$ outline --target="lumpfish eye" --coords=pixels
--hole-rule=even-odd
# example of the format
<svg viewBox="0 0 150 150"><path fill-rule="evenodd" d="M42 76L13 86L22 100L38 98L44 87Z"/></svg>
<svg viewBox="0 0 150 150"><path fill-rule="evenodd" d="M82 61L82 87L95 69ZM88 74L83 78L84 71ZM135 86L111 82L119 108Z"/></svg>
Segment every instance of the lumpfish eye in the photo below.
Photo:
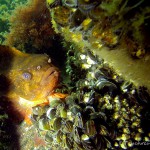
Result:
<svg viewBox="0 0 150 150"><path fill-rule="evenodd" d="M23 79L27 80L31 80L32 76L30 73L26 72L25 71L22 75Z"/></svg>

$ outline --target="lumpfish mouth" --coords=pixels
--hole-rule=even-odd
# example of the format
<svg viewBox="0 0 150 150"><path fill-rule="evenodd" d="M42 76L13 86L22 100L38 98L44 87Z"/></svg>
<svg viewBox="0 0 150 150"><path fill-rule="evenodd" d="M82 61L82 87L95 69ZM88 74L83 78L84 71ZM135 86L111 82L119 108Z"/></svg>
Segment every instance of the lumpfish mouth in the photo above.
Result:
<svg viewBox="0 0 150 150"><path fill-rule="evenodd" d="M57 86L59 78L59 72L58 68L51 66L53 67L48 68L44 74L42 78L39 87L40 85L39 89L40 87L39 91L40 89L40 95L38 95L38 98L42 98L46 97L52 93Z"/></svg>
<svg viewBox="0 0 150 150"><path fill-rule="evenodd" d="M51 67L47 69L47 70L44 74L41 80L40 85L42 86L44 85L51 84L49 85L53 87L54 85L52 84L56 84L56 83L58 80L59 76L59 72L57 68L55 67Z"/></svg>

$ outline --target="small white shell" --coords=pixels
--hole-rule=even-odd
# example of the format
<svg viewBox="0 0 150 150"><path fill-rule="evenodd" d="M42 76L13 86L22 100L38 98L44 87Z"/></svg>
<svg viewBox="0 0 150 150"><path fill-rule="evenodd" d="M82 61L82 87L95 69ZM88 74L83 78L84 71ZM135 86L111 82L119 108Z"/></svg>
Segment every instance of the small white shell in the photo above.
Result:
<svg viewBox="0 0 150 150"><path fill-rule="evenodd" d="M40 70L41 68L40 64L38 67L37 65L37 70Z"/></svg>
<svg viewBox="0 0 150 150"><path fill-rule="evenodd" d="M49 63L51 63L51 59L49 57L48 62Z"/></svg>

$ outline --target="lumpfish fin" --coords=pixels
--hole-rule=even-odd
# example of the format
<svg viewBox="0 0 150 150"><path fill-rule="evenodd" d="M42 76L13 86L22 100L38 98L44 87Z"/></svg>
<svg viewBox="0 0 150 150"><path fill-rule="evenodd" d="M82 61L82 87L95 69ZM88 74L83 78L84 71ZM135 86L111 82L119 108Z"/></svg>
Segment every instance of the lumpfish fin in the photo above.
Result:
<svg viewBox="0 0 150 150"><path fill-rule="evenodd" d="M38 106L44 106L49 105L49 101L48 100L46 101L39 103L41 104L35 105Z"/></svg>
<svg viewBox="0 0 150 150"><path fill-rule="evenodd" d="M27 107L29 108L21 108L20 106L19 110L22 115L24 120L27 125L32 125L32 122L30 117L32 113L32 108Z"/></svg>
<svg viewBox="0 0 150 150"><path fill-rule="evenodd" d="M25 121L28 125L32 125L32 121L31 121L30 117L32 113L32 108L29 104L29 107L28 105L24 105L24 104L27 100L24 99L20 97L18 99L14 99L12 100L11 98L12 103L13 101L13 106L16 111L19 112L20 115L17 117L22 116L20 119L21 120L25 120Z"/></svg>
<svg viewBox="0 0 150 150"><path fill-rule="evenodd" d="M25 121L27 125L32 125L33 124L30 118L29 119L29 115L26 115L24 121Z"/></svg>
<svg viewBox="0 0 150 150"><path fill-rule="evenodd" d="M10 55L14 56L18 55L16 56L25 56L23 57L28 56L29 56L29 54L25 53L24 53L20 51L14 47L12 47L4 45L0 45L0 52L3 53L7 53L7 56L11 56ZM5 55L4 54L4 56L5 56Z"/></svg>
<svg viewBox="0 0 150 150"><path fill-rule="evenodd" d="M68 95L69 94L59 93L54 93L52 94L51 94L47 97L54 97L62 99L66 98Z"/></svg>

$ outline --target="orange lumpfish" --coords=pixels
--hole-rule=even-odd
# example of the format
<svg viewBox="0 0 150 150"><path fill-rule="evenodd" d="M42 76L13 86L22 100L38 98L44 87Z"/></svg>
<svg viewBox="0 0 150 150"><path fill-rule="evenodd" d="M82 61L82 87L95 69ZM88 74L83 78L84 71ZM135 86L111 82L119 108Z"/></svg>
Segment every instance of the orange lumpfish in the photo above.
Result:
<svg viewBox="0 0 150 150"><path fill-rule="evenodd" d="M52 66L51 60L47 55L43 54L30 54L24 53L14 48L9 47L7 46L1 45L0 48L0 96L2 97L6 97L10 100L14 107L23 117L24 118L28 121L28 117L32 110L32 107L48 102L47 97L47 96L52 94L58 83L59 76L59 72L58 68L53 65Z"/></svg>

